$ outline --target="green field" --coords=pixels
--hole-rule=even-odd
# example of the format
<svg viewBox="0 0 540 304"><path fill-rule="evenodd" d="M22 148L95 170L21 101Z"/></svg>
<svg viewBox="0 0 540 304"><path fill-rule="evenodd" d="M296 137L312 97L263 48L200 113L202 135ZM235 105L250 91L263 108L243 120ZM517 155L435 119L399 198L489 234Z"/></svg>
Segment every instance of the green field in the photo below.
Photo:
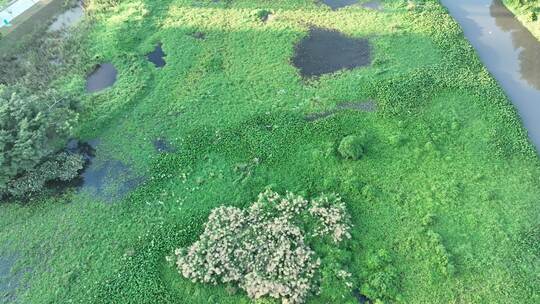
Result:
<svg viewBox="0 0 540 304"><path fill-rule="evenodd" d="M279 192L292 191L307 197L328 192L339 193L346 203L353 220L352 238L343 250L322 250L322 262L351 272L354 286L369 298L386 303L540 303L540 162L512 105L479 60L454 21L436 0L417 1L416 7L408 7L407 1L385 0L383 12L354 7L334 11L311 0L227 0L127 0L105 10L91 4L77 41L85 49L76 64L64 70L52 84L62 92L79 95L84 102L75 137L85 140L99 139L96 163L116 159L128 165L147 181L123 199L111 202L75 191L25 204L10 202L0 205L0 265L15 261L9 275L18 287L15 295L0 288L0 297L28 303L252 303L241 291L233 294L226 287L197 284L183 278L164 260L175 248L187 246L197 239L212 208L223 205L246 207L268 186ZM297 43L308 34L309 26L334 29L353 37L370 38L373 63L369 66L325 75L317 79L303 79L291 63ZM118 70L118 80L112 88L96 94L85 93L85 76L98 63L111 62ZM336 150L343 136L367 133L366 155L357 162L340 158ZM334 277L326 274L321 281L321 295L310 297L308 303L358 303L351 292L336 298ZM315 122L304 119L307 115L328 111L341 103L375 100L377 112L341 111ZM167 66L157 70L144 56L162 42ZM156 153L152 141L164 137L177 149L175 153ZM269 22L261 22L258 16L262 9L274 13ZM194 32L205 32L205 40L193 37Z"/></svg>

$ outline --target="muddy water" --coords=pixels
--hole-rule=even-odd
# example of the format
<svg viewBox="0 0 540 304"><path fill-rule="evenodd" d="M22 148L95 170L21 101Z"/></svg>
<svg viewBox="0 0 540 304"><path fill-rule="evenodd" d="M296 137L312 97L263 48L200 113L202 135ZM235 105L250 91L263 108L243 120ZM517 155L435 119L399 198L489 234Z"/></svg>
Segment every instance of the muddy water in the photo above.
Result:
<svg viewBox="0 0 540 304"><path fill-rule="evenodd" d="M18 253L10 253L6 254L0 254L0 303L10 303L15 302L17 294L17 290L21 284L20 283L21 279L25 272L21 270L14 272L14 267L20 256Z"/></svg>
<svg viewBox="0 0 540 304"><path fill-rule="evenodd" d="M92 162L88 168L81 174L82 182L81 190L89 194L106 202L114 202L122 199L128 194L134 190L145 181L145 178L136 175L130 166L119 160L111 159L99 162Z"/></svg>
<svg viewBox="0 0 540 304"><path fill-rule="evenodd" d="M319 76L325 74L345 69L352 69L357 67L366 66L371 63L371 50L369 42L367 39L349 37L339 32L332 30L314 27L310 29L309 35L300 41L296 48L293 64L299 69L302 76L307 77Z"/></svg>
<svg viewBox="0 0 540 304"><path fill-rule="evenodd" d="M166 55L164 52L162 48L162 43L158 43L155 48L153 52L147 54L147 59L153 63L156 67L160 68L166 65L164 58Z"/></svg>
<svg viewBox="0 0 540 304"><path fill-rule="evenodd" d="M67 29L76 24L77 24L84 15L84 11L82 1L74 7L66 11L57 17L55 21L51 25L48 30L52 32L53 31L59 31Z"/></svg>
<svg viewBox="0 0 540 304"><path fill-rule="evenodd" d="M163 138L157 138L152 142L155 150L159 153L172 153L176 152L176 148L167 140Z"/></svg>
<svg viewBox="0 0 540 304"><path fill-rule="evenodd" d="M332 10L336 10L344 7L354 5L358 3L358 0L322 0L323 3L329 6Z"/></svg>
<svg viewBox="0 0 540 304"><path fill-rule="evenodd" d="M362 3L362 7L369 9L380 11L382 10L382 4L378 1L367 1L369 2Z"/></svg>
<svg viewBox="0 0 540 304"><path fill-rule="evenodd" d="M540 147L540 43L513 15L499 0L440 0L448 9L450 13L462 27L466 37L476 49L482 61L502 86L509 97L517 108L529 133L531 139L539 149Z"/></svg>
<svg viewBox="0 0 540 304"><path fill-rule="evenodd" d="M87 79L86 88L88 92L98 92L112 86L116 82L117 72L116 68L112 64L108 63L104 63L97 66L97 68L89 75Z"/></svg>
<svg viewBox="0 0 540 304"><path fill-rule="evenodd" d="M82 191L94 197L106 202L112 202L120 200L134 190L146 180L145 177L138 175L129 164L113 158L106 158L97 156L98 148L100 144L98 140L90 141L87 143L82 143L76 140L72 140L68 144L67 148L68 152L81 154L85 158L86 166L76 181L70 182L70 186L76 186Z"/></svg>

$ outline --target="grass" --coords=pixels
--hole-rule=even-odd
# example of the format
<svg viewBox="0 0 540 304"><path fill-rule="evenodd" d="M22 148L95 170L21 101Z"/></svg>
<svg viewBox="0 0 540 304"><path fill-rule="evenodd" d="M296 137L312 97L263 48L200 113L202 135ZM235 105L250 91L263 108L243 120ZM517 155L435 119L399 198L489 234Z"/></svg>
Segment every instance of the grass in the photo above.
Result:
<svg viewBox="0 0 540 304"><path fill-rule="evenodd" d="M532 303L540 301L538 286L540 169L538 160L515 111L496 82L483 67L457 25L436 1L428 0L411 12L404 1L385 1L384 13L351 7L334 12L309 0L255 1L128 0L109 10L90 11L91 32L84 37L88 55L85 62L54 82L60 90L78 93L85 101L78 138L101 140L96 162L119 158L149 180L122 201L107 203L75 191L26 205L12 203L0 205L0 255L18 254L14 272L25 270L16 296L20 303L251 303L242 293L230 295L224 286L207 286L184 281L164 259L175 248L188 245L196 240L211 209L219 205L247 206L267 185L279 192L289 190L308 197L323 192L338 192L347 203L354 222L353 237L346 251L324 251L323 260L334 262L352 272L355 285L370 297L393 303ZM370 37L374 60L371 66L324 76L317 80L303 81L290 63L296 42L306 35L309 24L336 29L354 37ZM119 71L117 84L105 92L89 95L84 92L84 77L94 64L111 61ZM343 111L314 123L304 120L305 115L330 109L338 103L373 99L379 104L377 113ZM367 133L366 153L360 161L345 161L338 156L337 147L344 136ZM332 300L332 279L326 276L320 296L311 298L309 303L356 303L352 295ZM162 41L168 65L157 70L144 56ZM152 140L159 137L168 139L179 150L172 154L154 153ZM272 10L277 18L265 24L256 18L259 9ZM248 164L249 175L233 169L239 164ZM192 32L206 32L206 40L193 39Z"/></svg>
<svg viewBox="0 0 540 304"><path fill-rule="evenodd" d="M540 15L540 5L531 3L534 1L530 1L530 4L520 4L518 0L503 0L503 2L529 30L534 36L540 40ZM533 20L532 15L535 11L537 15L538 20Z"/></svg>

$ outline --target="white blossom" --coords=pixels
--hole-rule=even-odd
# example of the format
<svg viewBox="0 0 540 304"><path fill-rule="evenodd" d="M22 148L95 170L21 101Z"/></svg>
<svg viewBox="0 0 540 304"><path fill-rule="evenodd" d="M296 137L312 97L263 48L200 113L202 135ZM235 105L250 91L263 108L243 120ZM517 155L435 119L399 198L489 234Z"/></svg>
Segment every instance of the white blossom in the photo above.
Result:
<svg viewBox="0 0 540 304"><path fill-rule="evenodd" d="M257 200L250 208L243 210L233 207L219 207L212 210L203 233L197 241L187 248L175 250L179 272L185 277L193 281L213 284L226 283L233 283L244 289L250 298L257 299L266 296L279 299L284 303L303 303L309 294L316 291L314 284L314 278L321 261L305 241L306 232L298 224L302 219L309 218L315 223L315 231L310 231L311 235L323 237L329 236L336 244L345 238L350 238L349 229L349 218L344 204L338 196L322 196L309 202L302 197L288 192L284 197L268 189L259 195ZM343 272L342 279L348 279L350 274Z"/></svg>

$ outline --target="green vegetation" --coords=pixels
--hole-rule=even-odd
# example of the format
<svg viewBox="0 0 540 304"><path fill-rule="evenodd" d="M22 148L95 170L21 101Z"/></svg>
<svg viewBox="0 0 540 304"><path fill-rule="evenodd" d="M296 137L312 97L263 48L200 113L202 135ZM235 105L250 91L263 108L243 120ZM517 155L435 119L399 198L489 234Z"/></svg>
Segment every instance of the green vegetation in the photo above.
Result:
<svg viewBox="0 0 540 304"><path fill-rule="evenodd" d="M59 33L46 35L46 27L34 29L25 36L20 36L18 32L10 33L0 46L0 104L0 126L2 131L0 135L0 198L5 198L9 196L27 199L39 194L47 183L57 180L68 181L75 177L85 162L80 155L66 153L62 151L68 138L72 134L73 128L77 121L80 105L75 93L66 92L65 88L55 89L51 83L57 79L59 75L67 73L74 68L67 65L78 63L84 54L79 47L82 43L76 35L62 40ZM19 44L13 43L18 39L22 40Z"/></svg>
<svg viewBox="0 0 540 304"><path fill-rule="evenodd" d="M365 152L365 147L364 149L365 143L365 138L364 140L365 135L361 136L354 135L350 135L343 138L339 144L338 151L342 157L346 159L357 160L361 158Z"/></svg>
<svg viewBox="0 0 540 304"><path fill-rule="evenodd" d="M540 2L536 0L502 0L503 2L516 16L531 32L534 35L540 40L540 21L538 20L538 16L540 13Z"/></svg>
<svg viewBox="0 0 540 304"><path fill-rule="evenodd" d="M64 181L68 181L75 177L83 164L83 159L78 155L56 154L58 147L62 147L63 140L70 134L71 128L76 120L76 115L72 108L73 101L68 97L61 97L53 92L47 92L39 96L31 94L28 90L14 86L5 88L0 86L0 176L0 199L9 196L21 197L39 193L47 182L58 178Z"/></svg>
<svg viewBox="0 0 540 304"><path fill-rule="evenodd" d="M192 283L165 260L177 248L187 248L201 237L211 211L224 205L245 210L268 185L279 193L291 191L307 198L323 193L340 193L351 217L351 238L339 245L313 247L322 262L315 282L322 294L308 297L307 303L357 303L352 291L388 303L540 303L539 264L540 164L513 107L463 37L461 30L436 0L417 1L414 6L403 0L387 0L383 12L354 7L333 11L310 0L257 1L169 0L88 0L87 18L65 43L56 35L44 35L62 52L42 52L59 55L61 65L34 62L36 73L30 73L26 61L11 62L37 90L54 89L61 95L81 99L79 123L73 134L84 140L99 139L95 163L119 158L148 180L124 199L108 204L84 192L72 191L22 205L13 200L0 205L0 257L18 256L9 274L19 282L15 296L20 303L251 303L246 293L234 285ZM308 32L310 25L335 29L349 36L371 39L373 63L369 66L305 81L290 64L296 45ZM96 64L110 61L119 70L118 81L113 87L95 95L85 93L85 77ZM369 155L358 161L344 161L337 150L342 139L352 134L366 134L369 140L364 143ZM376 100L378 112L344 110L320 120L306 121L305 115L327 111L342 103ZM157 70L144 56L162 42L167 66ZM155 153L152 140L164 137L178 150L173 153ZM262 23L259 11L272 11L272 19ZM19 76L2 82L16 83ZM38 52L24 55L27 61ZM203 31L205 39L193 37ZM42 74L41 65L51 72ZM9 290L4 298L13 298Z"/></svg>

